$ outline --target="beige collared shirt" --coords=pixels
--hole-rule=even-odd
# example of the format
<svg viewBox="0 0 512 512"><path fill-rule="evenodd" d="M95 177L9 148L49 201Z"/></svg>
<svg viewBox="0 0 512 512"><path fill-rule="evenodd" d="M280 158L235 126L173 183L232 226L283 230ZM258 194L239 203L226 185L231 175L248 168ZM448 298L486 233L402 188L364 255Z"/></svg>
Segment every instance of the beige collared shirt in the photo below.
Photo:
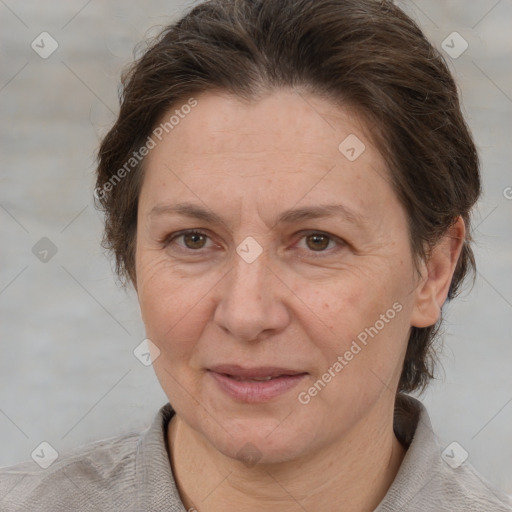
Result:
<svg viewBox="0 0 512 512"><path fill-rule="evenodd" d="M170 465L166 437L167 426L174 412L169 403L161 408L151 425L145 431L113 437L85 445L65 454L61 454L49 468L43 470L32 460L7 468L0 469L0 512L87 512L91 511L154 512L186 512L178 492ZM408 449L395 480L375 512L512 512L512 501L477 473L467 461L456 467L457 463L450 464L443 459L426 410L420 402L411 397L400 395L395 412L395 433Z"/></svg>

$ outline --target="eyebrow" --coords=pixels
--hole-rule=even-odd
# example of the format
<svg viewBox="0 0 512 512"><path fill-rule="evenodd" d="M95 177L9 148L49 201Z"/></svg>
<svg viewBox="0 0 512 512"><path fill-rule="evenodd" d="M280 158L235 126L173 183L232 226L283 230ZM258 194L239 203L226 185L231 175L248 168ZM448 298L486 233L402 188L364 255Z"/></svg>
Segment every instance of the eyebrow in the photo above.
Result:
<svg viewBox="0 0 512 512"><path fill-rule="evenodd" d="M351 223L362 225L366 224L366 218L344 205L340 204L330 204L326 205L294 208L282 212L278 217L275 224L290 224L297 223L301 221L332 217L340 217ZM225 224L224 220L217 214L201 206L190 203L179 203L175 205L155 205L147 216L152 217L166 215L180 215L200 220L214 224Z"/></svg>

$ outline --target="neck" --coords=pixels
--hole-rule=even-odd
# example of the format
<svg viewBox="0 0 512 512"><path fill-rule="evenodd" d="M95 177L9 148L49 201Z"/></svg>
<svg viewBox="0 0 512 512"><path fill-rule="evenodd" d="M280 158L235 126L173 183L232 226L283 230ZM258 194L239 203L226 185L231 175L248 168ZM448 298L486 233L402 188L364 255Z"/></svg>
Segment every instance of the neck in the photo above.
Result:
<svg viewBox="0 0 512 512"><path fill-rule="evenodd" d="M182 500L187 509L200 512L247 512L257 510L264 512L279 510L283 512L310 510L357 512L373 511L384 497L395 477L405 454L405 450L393 433L393 411L384 417L378 403L371 413L371 417L366 417L340 440L317 452L292 461L275 464L257 465L250 468L218 451L199 433L191 428L175 415L170 422L168 432L172 468ZM374 418L385 418L376 424Z"/></svg>

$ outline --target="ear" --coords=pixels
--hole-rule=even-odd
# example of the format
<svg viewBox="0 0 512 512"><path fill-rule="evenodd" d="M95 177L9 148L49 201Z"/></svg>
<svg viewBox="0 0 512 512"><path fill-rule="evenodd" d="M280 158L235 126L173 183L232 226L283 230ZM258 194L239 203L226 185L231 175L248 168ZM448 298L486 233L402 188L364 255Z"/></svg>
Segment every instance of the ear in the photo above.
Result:
<svg viewBox="0 0 512 512"><path fill-rule="evenodd" d="M447 297L453 274L465 240L465 223L460 215L455 222L432 250L427 262L422 266L422 274L415 290L415 302L411 319L411 325L417 327L427 327L435 324L440 316L442 307Z"/></svg>

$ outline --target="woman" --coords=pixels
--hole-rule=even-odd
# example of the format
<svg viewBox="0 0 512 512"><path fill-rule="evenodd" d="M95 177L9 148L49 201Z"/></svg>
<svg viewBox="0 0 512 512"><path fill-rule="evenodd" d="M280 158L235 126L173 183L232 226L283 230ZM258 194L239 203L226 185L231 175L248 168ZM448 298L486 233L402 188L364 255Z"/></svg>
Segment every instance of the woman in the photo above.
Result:
<svg viewBox="0 0 512 512"><path fill-rule="evenodd" d="M215 0L198 5L179 22L168 27L126 75L119 118L101 144L95 196L106 215L104 243L116 257L117 272L136 288L154 370L169 400L147 431L100 441L61 457L45 470L33 471L33 463L1 471L2 510L295 511L497 511L512 510L509 500L474 471L457 445L441 455L424 405L405 393L425 388L433 373L431 344L440 325L444 301L455 297L465 275L475 267L470 241L470 212L480 193L479 165L475 147L460 110L455 83L442 59L411 20L390 2L370 0Z"/></svg>

